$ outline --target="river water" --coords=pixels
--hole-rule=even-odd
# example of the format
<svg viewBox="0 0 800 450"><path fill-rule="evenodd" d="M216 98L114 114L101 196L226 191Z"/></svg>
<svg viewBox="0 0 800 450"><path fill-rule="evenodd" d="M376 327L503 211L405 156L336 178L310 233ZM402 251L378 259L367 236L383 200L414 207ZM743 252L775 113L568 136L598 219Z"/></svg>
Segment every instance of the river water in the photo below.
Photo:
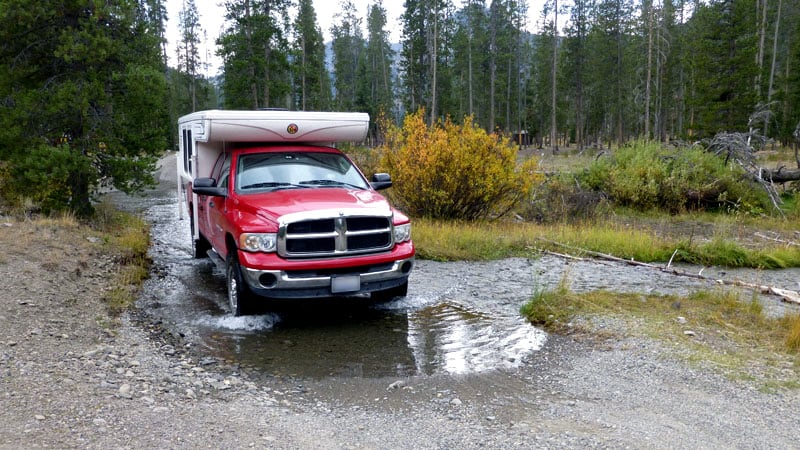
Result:
<svg viewBox="0 0 800 450"><path fill-rule="evenodd" d="M714 289L714 285L706 281L676 276L648 268L591 260L574 261L552 256L506 259L497 261L444 263L420 260L411 275L408 297L382 306L348 304L342 299L308 302L281 312L261 311L252 316L234 317L227 311L224 276L208 259L192 259L188 219L182 214L175 190L168 184L172 171L161 174L164 185L141 198L109 193L115 203L129 210L140 212L152 225L153 273L136 305L210 356L254 368L266 374L317 379L329 377L395 377L437 374L465 374L512 369L531 359L544 344L548 335L525 321L518 310L537 291L554 288L565 279L573 291L605 290L665 294L683 294L702 289ZM702 273L710 277L738 278L797 291L800 269L765 272L709 268ZM778 299L761 297L771 313L780 314L785 306ZM700 267L682 267L687 271L699 273Z"/></svg>

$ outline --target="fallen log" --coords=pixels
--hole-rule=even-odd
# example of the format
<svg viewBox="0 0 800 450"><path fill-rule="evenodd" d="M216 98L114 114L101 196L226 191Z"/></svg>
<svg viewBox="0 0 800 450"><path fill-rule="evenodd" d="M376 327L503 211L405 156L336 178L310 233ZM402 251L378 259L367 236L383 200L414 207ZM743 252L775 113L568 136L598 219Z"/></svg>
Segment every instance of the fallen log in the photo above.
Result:
<svg viewBox="0 0 800 450"><path fill-rule="evenodd" d="M660 266L631 259L627 259L621 258L611 255L580 248L542 238L538 238L538 240L570 250L602 259L625 264L649 268L674 275L707 281L725 286L742 287L756 290L762 294L778 296L784 301L790 303L800 304L800 292L769 286L761 285L745 282L741 280L732 280L718 279L702 275L702 270L697 274L671 268L672 258L667 266ZM548 253L558 256L562 256L558 253L550 252ZM675 253L672 254L674 259Z"/></svg>
<svg viewBox="0 0 800 450"><path fill-rule="evenodd" d="M796 169L786 169L784 166L777 169L771 169L761 168L760 176L765 180L775 183L783 183L800 180L800 168Z"/></svg>

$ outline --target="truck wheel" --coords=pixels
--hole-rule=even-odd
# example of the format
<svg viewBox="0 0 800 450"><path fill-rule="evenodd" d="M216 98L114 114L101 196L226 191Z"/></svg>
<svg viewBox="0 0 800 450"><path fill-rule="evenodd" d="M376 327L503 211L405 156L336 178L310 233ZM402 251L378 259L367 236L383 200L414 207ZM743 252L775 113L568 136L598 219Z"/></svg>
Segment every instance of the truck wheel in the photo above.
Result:
<svg viewBox="0 0 800 450"><path fill-rule="evenodd" d="M228 301L231 312L234 316L240 316L245 314L250 298L250 293L243 279L241 268L234 250L228 255L226 267L226 274Z"/></svg>
<svg viewBox="0 0 800 450"><path fill-rule="evenodd" d="M190 224L192 243L192 253L194 258L198 259L207 257L207 253L211 248L211 246L207 239L201 234L200 234L198 239L194 239L195 224L194 223L193 218L190 218Z"/></svg>
<svg viewBox="0 0 800 450"><path fill-rule="evenodd" d="M392 300L397 297L405 297L407 294L408 284L408 280L402 284L396 287L380 291L376 291L371 294L371 298L374 302L379 303L383 303L388 302Z"/></svg>

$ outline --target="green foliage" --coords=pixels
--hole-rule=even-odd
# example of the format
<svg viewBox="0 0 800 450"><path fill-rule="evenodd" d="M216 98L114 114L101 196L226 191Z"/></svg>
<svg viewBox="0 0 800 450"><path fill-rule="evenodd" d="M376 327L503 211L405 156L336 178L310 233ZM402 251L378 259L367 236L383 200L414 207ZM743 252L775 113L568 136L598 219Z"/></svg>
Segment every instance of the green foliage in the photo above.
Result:
<svg viewBox="0 0 800 450"><path fill-rule="evenodd" d="M576 223L596 218L609 209L609 205L605 194L599 191L582 188L570 172L558 175L548 176L543 183L536 186L529 201L522 203L517 211L524 219L542 223Z"/></svg>
<svg viewBox="0 0 800 450"><path fill-rule="evenodd" d="M471 118L467 117L461 125L453 123L449 119L430 127L425 125L423 110L406 117L402 129L390 124L385 124L387 142L383 149L382 165L394 176L395 183L392 194L399 205L414 216L468 220L496 218L505 214L515 207L521 199L527 198L538 177L533 171L536 163L532 158L517 168L517 147L505 138L485 132L474 125Z"/></svg>
<svg viewBox="0 0 800 450"><path fill-rule="evenodd" d="M84 212L85 205L80 204L82 197L87 193L79 191L94 175L90 162L78 152L65 145L55 147L40 145L15 159L14 168L3 187L3 195L13 206L20 206L26 201L32 201L46 213L58 211L68 208L78 212Z"/></svg>
<svg viewBox="0 0 800 450"><path fill-rule="evenodd" d="M150 183L155 156L164 150L167 120L165 105L166 83L164 79L159 37L154 32L161 27L143 14L138 1L128 0L108 4L100 2L74 2L3 0L0 4L0 80L0 155L12 177L5 180L4 193L13 195L12 203L23 197L42 203L38 206L46 210L70 209L82 215L91 213L90 190L104 181L126 191L138 189Z"/></svg>
<svg viewBox="0 0 800 450"><path fill-rule="evenodd" d="M323 36L316 22L316 14L311 0L300 0L298 4L298 13L293 26L294 40L292 50L292 68L295 86L298 91L295 95L296 100L295 107L300 110L326 110L330 107L331 99L330 79L325 64L325 44Z"/></svg>
<svg viewBox="0 0 800 450"><path fill-rule="evenodd" d="M288 106L287 101L291 83L287 37L289 15L288 10L290 2L286 0L254 0L247 2L225 1L227 22L228 27L217 40L218 54L223 60L225 74L223 84L225 106L234 109L238 108L251 109Z"/></svg>
<svg viewBox="0 0 800 450"><path fill-rule="evenodd" d="M721 159L696 147L675 149L667 148L655 142L636 141L618 149L611 158L597 159L581 176L582 182L590 188L606 193L616 204L642 210L660 209L672 212L703 209L721 209L727 211L742 211L748 213L760 213L769 207L769 201L763 191L748 181L743 171L737 167L725 165Z"/></svg>

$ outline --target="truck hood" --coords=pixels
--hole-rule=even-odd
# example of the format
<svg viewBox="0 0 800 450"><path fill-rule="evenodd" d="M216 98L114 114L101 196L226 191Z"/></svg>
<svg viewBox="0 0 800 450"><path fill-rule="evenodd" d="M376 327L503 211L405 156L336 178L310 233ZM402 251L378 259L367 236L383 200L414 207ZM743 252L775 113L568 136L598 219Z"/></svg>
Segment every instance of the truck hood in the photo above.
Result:
<svg viewBox="0 0 800 450"><path fill-rule="evenodd" d="M327 188L285 189L266 193L239 195L234 202L241 218L251 223L259 221L263 221L275 225L279 222L281 217L291 214L313 211L333 216L358 210L359 213L388 215L393 210L383 196L371 190L360 190L325 187Z"/></svg>

